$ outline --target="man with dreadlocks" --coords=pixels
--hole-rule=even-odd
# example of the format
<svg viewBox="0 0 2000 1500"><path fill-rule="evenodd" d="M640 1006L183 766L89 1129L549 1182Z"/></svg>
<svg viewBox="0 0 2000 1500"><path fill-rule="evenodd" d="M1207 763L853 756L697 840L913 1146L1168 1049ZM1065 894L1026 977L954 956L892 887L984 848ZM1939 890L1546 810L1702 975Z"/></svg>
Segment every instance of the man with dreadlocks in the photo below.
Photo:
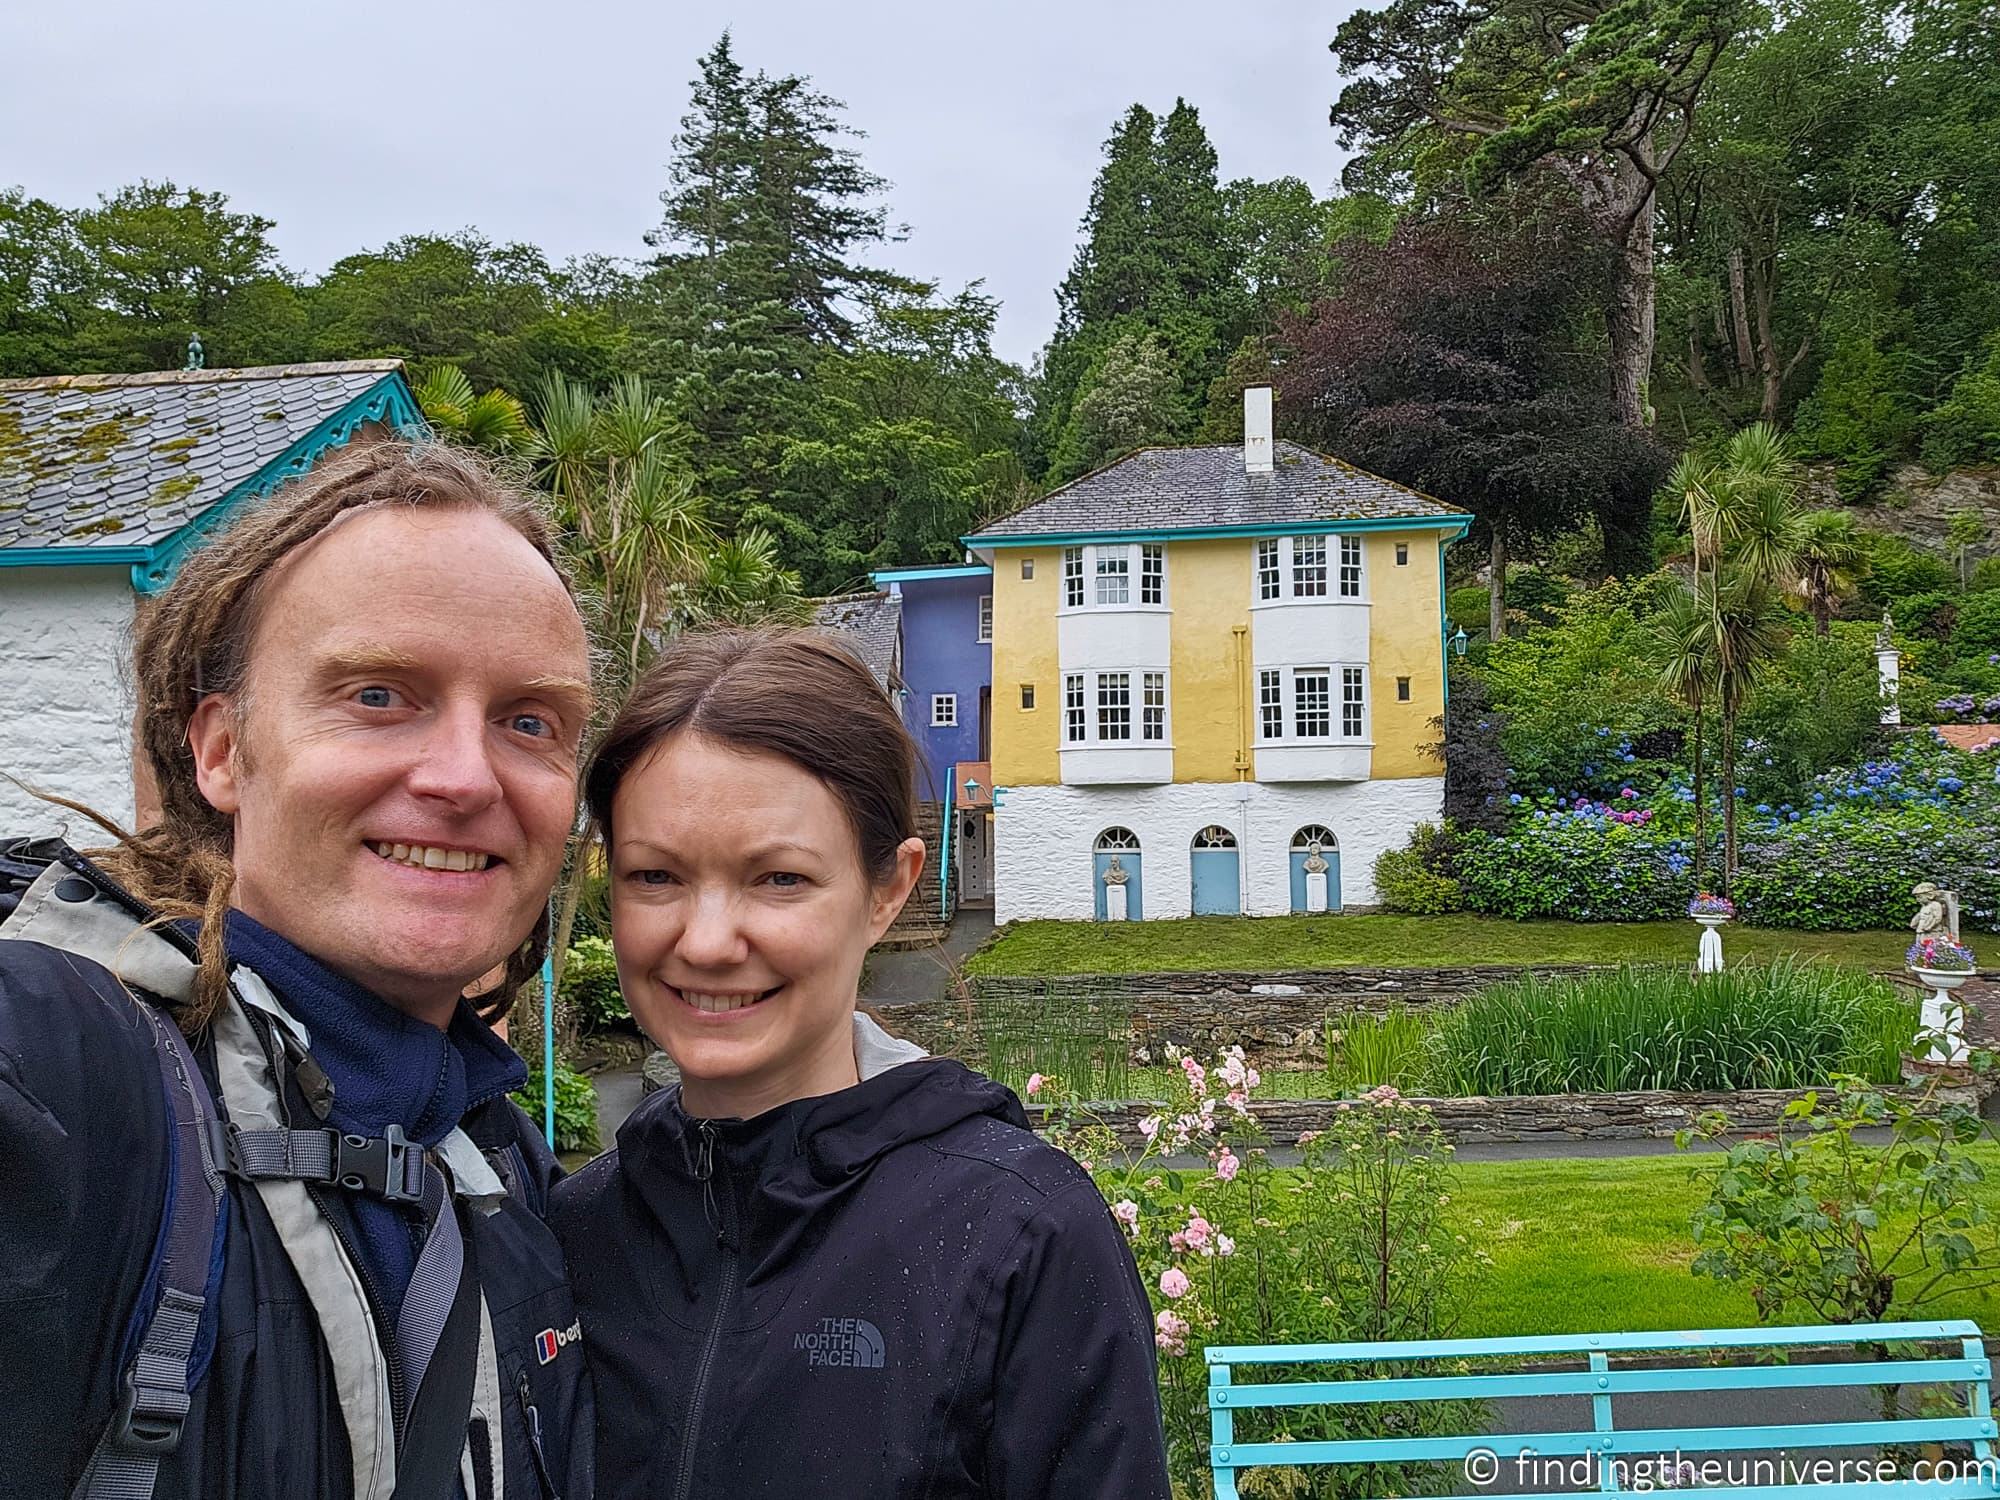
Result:
<svg viewBox="0 0 2000 1500"><path fill-rule="evenodd" d="M530 499L460 452L388 441L357 447L276 495L195 554L136 626L140 753L158 788L161 821L87 857L55 841L3 851L17 873L0 955L0 1496L423 1500L589 1496L591 1400L559 1249L540 1217L557 1164L509 1095L526 1069L462 995L503 964L506 996L537 967L546 938L545 906L575 817L578 746L590 711L587 634L545 520Z"/></svg>

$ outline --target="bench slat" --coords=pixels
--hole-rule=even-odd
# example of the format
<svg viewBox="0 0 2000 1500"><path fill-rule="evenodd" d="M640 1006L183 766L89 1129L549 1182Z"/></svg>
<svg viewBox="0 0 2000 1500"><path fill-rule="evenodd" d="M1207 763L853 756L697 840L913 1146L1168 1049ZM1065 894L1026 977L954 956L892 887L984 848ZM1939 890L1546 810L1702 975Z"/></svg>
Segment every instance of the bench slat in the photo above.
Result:
<svg viewBox="0 0 2000 1500"><path fill-rule="evenodd" d="M1886 1443L1988 1438L1994 1436L1994 1419L1968 1417L1682 1429L1633 1429L1609 1432L1582 1431L1281 1442L1232 1442L1226 1460L1218 1450L1213 1455L1215 1467L1240 1468L1264 1464L1314 1465L1463 1459L1476 1452L1498 1454L1504 1470L1523 1450L1535 1457L1683 1454L1769 1449L1809 1449L1870 1446Z"/></svg>
<svg viewBox="0 0 2000 1500"><path fill-rule="evenodd" d="M1610 1369L1601 1376L1589 1370L1553 1372L1361 1378L1347 1380L1236 1385L1211 1388L1211 1405L1247 1408L1545 1396L1596 1396L1651 1392L1936 1383L1984 1380L1990 1367L1986 1359L1942 1358L1936 1360L1652 1369Z"/></svg>
<svg viewBox="0 0 2000 1500"><path fill-rule="evenodd" d="M1969 1320L1934 1320L1883 1324L1563 1335L1528 1338L1492 1338L1280 1345L1214 1346L1204 1351L1208 1364L1253 1365L1310 1362L1379 1362L1403 1359L1606 1352L1683 1352L1722 1348L1763 1348L1983 1337L1977 1324Z"/></svg>

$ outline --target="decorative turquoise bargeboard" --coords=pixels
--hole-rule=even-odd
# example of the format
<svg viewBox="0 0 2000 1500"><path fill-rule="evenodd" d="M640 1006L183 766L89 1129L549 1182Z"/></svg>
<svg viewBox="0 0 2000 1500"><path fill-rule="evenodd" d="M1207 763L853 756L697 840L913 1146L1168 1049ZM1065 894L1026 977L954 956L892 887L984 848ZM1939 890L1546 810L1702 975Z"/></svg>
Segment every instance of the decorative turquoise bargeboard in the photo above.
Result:
<svg viewBox="0 0 2000 1500"><path fill-rule="evenodd" d="M1936 1500L1987 1500L2000 1495L1987 1355L1977 1323L1954 1320L1865 1325L1310 1345L1211 1347L1208 1351L1214 1493L1218 1500L1238 1500L1237 1473L1255 1467L1444 1463L1457 1465L1456 1494L1552 1489L1629 1490L1721 1485L1777 1500L1828 1500L1838 1490L1885 1497L1899 1490ZM1238 1412L1590 1396L1593 1423L1570 1430L1276 1441L1240 1439ZM1618 1427L1618 1398L1643 1393L1802 1391L1889 1385L1947 1388L1964 1414L1725 1427ZM1956 1455L1932 1461L1920 1477L1887 1477L1893 1466L1874 1456L1887 1444L1914 1449L1948 1443ZM1892 1345L1890 1358L1771 1364L1793 1349ZM1662 1355L1735 1361L1656 1367ZM1272 1380L1273 1367L1312 1366L1299 1378ZM1334 1378L1316 1378L1329 1366L1352 1367ZM1491 1361L1513 1368L1476 1370ZM1677 1472L1661 1473L1663 1457Z"/></svg>

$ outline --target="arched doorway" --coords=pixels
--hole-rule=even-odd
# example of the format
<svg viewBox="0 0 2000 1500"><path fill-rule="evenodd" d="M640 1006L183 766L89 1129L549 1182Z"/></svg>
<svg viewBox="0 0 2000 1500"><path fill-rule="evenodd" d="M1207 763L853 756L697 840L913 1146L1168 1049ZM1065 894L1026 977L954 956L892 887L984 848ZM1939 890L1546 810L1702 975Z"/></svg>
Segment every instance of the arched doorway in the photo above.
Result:
<svg viewBox="0 0 2000 1500"><path fill-rule="evenodd" d="M1235 915L1241 913L1240 854L1234 832L1221 825L1210 825L1200 830L1192 840L1190 857L1193 913L1197 915Z"/></svg>
<svg viewBox="0 0 2000 1500"><path fill-rule="evenodd" d="M1330 829L1322 825L1307 825L1294 833L1289 850L1291 909L1294 913L1337 912L1341 909L1340 864L1337 839ZM1309 878L1316 873L1325 875L1323 895L1318 892L1318 884Z"/></svg>
<svg viewBox="0 0 2000 1500"><path fill-rule="evenodd" d="M1101 831L1094 844L1093 873L1094 914L1097 920L1139 920L1143 917L1141 849L1137 836L1127 828L1114 826Z"/></svg>

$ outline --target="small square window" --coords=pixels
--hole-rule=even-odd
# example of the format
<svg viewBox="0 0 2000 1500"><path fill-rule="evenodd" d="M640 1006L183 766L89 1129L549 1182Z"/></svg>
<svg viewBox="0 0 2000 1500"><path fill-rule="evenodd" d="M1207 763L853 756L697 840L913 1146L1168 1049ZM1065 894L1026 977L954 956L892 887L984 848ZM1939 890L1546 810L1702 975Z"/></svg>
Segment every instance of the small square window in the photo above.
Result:
<svg viewBox="0 0 2000 1500"><path fill-rule="evenodd" d="M932 727L955 727L957 723L957 694L934 694L932 698Z"/></svg>
<svg viewBox="0 0 2000 1500"><path fill-rule="evenodd" d="M1020 701L1022 710L1033 710L1035 706L1035 688L1033 684L1020 684Z"/></svg>
<svg viewBox="0 0 2000 1500"><path fill-rule="evenodd" d="M1034 563L1032 558L1023 558L1020 567L1020 575L1023 580L1031 580L1034 576Z"/></svg>
<svg viewBox="0 0 2000 1500"><path fill-rule="evenodd" d="M1411 679L1406 676L1400 676L1396 679L1397 685L1397 697L1399 701L1410 701L1411 695Z"/></svg>
<svg viewBox="0 0 2000 1500"><path fill-rule="evenodd" d="M1407 566L1409 559L1409 548L1407 543L1396 543L1395 548L1395 561L1397 566Z"/></svg>

